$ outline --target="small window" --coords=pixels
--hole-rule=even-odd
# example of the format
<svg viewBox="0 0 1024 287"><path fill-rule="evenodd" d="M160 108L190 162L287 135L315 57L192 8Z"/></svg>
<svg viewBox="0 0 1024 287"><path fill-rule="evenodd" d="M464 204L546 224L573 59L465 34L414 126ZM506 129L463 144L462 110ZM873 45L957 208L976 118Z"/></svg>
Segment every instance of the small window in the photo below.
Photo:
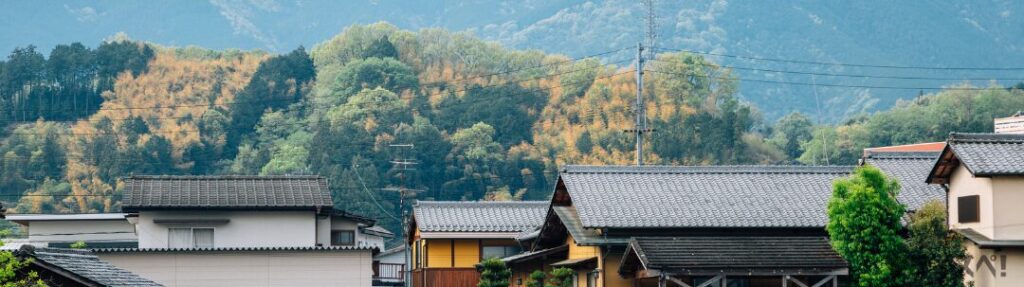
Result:
<svg viewBox="0 0 1024 287"><path fill-rule="evenodd" d="M980 202L978 195L973 195L971 196L965 196L959 197L957 202L958 210L958 222L963 223L971 223L980 221Z"/></svg>
<svg viewBox="0 0 1024 287"><path fill-rule="evenodd" d="M519 253L520 249L516 246L482 246L482 259L485 259L493 257L502 258L514 255Z"/></svg>
<svg viewBox="0 0 1024 287"><path fill-rule="evenodd" d="M214 228L168 228L168 248L214 248Z"/></svg>
<svg viewBox="0 0 1024 287"><path fill-rule="evenodd" d="M331 246L350 246L355 244L355 234L353 230L333 230L331 233Z"/></svg>

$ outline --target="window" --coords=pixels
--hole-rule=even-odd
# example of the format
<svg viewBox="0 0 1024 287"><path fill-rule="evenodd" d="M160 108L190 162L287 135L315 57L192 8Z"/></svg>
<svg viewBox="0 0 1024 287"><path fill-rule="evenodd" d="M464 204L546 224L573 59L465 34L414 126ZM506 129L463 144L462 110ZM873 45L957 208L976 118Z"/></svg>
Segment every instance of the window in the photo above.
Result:
<svg viewBox="0 0 1024 287"><path fill-rule="evenodd" d="M214 248L214 228L168 228L168 248Z"/></svg>
<svg viewBox="0 0 1024 287"><path fill-rule="evenodd" d="M587 273L587 287L596 287L597 285L597 279L598 275L597 271L592 271Z"/></svg>
<svg viewBox="0 0 1024 287"><path fill-rule="evenodd" d="M355 234L353 230L331 230L331 246L349 246L355 244Z"/></svg>
<svg viewBox="0 0 1024 287"><path fill-rule="evenodd" d="M482 259L485 259L493 257L502 258L514 255L519 253L520 249L516 246L483 246L481 255Z"/></svg>
<svg viewBox="0 0 1024 287"><path fill-rule="evenodd" d="M966 223L979 222L980 218L979 195L973 195L971 196L965 196L959 197L957 202L958 210L958 222L962 223Z"/></svg>

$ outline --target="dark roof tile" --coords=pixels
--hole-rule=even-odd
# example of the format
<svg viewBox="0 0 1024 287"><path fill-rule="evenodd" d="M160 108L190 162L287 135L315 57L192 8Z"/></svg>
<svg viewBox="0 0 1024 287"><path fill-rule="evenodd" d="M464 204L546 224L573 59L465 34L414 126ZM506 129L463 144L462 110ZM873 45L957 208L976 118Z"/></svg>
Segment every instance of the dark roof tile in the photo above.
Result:
<svg viewBox="0 0 1024 287"><path fill-rule="evenodd" d="M938 185L927 184L926 180L935 162L940 154L939 152L867 152L865 159L866 163L876 167L888 175L895 178L899 181L901 188L897 199L908 206L908 210L919 210L927 201L937 200L941 202L945 201L945 191Z"/></svg>
<svg viewBox="0 0 1024 287"><path fill-rule="evenodd" d="M632 239L625 257L636 256L647 269L662 270L668 272L677 272L681 270L718 270L722 269L743 270L802 269L839 269L849 266L833 249L826 237L797 236L696 236L692 237L641 237ZM621 270L627 273L632 270Z"/></svg>
<svg viewBox="0 0 1024 287"><path fill-rule="evenodd" d="M143 209L183 208L282 209L329 207L334 206L325 178L317 176L133 176L124 179L125 190L123 202L123 210L132 211Z"/></svg>
<svg viewBox="0 0 1024 287"><path fill-rule="evenodd" d="M101 260L91 252L86 250L49 248L35 248L29 256L33 257L37 261L42 263L51 265L77 275L104 286L163 286L157 283L141 277L135 274L117 267Z"/></svg>
<svg viewBox="0 0 1024 287"><path fill-rule="evenodd" d="M853 167L845 166L702 166L698 167L676 166L567 166L560 175L584 228L669 228L692 227L824 227L827 221L825 209L832 192L832 182L851 173Z"/></svg>
<svg viewBox="0 0 1024 287"><path fill-rule="evenodd" d="M1009 175L1024 175L1024 134L967 133L951 133L947 143L959 160L976 176Z"/></svg>

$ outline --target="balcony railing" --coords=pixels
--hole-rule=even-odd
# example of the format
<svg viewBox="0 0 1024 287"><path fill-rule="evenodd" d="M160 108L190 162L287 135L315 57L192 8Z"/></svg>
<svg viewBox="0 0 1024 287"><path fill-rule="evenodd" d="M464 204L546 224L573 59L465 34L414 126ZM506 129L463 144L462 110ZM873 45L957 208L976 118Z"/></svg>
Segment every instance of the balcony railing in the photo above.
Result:
<svg viewBox="0 0 1024 287"><path fill-rule="evenodd" d="M374 279L393 281L400 281L404 280L404 264L396 263L381 263L375 262L374 275Z"/></svg>

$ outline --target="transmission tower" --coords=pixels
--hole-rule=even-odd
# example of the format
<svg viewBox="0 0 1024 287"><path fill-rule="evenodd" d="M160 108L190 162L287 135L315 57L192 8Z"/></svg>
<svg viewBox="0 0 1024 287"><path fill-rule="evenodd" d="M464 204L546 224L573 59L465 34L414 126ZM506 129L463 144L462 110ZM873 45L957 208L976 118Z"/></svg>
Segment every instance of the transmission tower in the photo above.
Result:
<svg viewBox="0 0 1024 287"><path fill-rule="evenodd" d="M644 134L654 131L648 128L644 102L643 87L644 65L647 58L653 58L653 49L649 49L648 54L644 54L645 49L643 41L637 43L636 65L636 101L634 105L634 110L635 116L633 128L625 131L635 133L635 157L637 166L644 165L643 156ZM645 23L645 34L647 47L653 47L657 37L657 18L654 0L642 0L646 12Z"/></svg>

